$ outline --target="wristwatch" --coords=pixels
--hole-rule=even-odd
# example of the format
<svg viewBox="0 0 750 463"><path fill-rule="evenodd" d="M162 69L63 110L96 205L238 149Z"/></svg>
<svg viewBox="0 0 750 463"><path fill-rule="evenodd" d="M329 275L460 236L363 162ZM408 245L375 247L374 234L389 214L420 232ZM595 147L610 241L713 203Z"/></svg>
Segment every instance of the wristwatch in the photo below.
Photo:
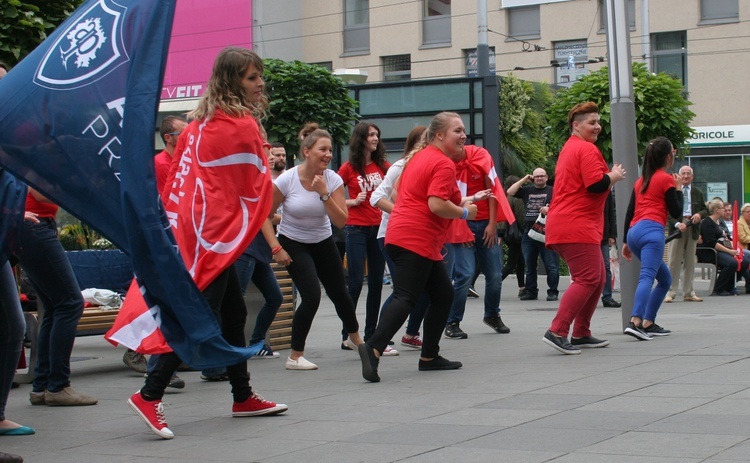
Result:
<svg viewBox="0 0 750 463"><path fill-rule="evenodd" d="M324 202L328 201L331 195L331 193L330 192L325 195L320 197L320 200Z"/></svg>

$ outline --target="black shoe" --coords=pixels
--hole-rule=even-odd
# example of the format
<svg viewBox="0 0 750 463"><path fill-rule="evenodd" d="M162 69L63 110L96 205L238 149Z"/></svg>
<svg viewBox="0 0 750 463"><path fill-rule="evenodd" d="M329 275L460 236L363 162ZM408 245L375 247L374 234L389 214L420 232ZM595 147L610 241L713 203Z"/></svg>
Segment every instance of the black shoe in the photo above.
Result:
<svg viewBox="0 0 750 463"><path fill-rule="evenodd" d="M379 360L375 355L372 347L365 343L358 345L358 351L362 364L362 375L365 380L372 382L379 382L378 370Z"/></svg>
<svg viewBox="0 0 750 463"><path fill-rule="evenodd" d="M581 353L581 350L570 343L567 338L563 337L559 337L555 335L549 330L548 330L543 337L544 342L558 351L564 354L573 355Z"/></svg>
<svg viewBox="0 0 750 463"><path fill-rule="evenodd" d="M621 302L619 302L613 299L608 299L602 301L604 307L619 308L622 306Z"/></svg>
<svg viewBox="0 0 750 463"><path fill-rule="evenodd" d="M455 339L468 339L468 334L463 331L460 327L458 321L447 325L445 329L444 335L448 338Z"/></svg>
<svg viewBox="0 0 750 463"><path fill-rule="evenodd" d="M479 298L479 294L478 293L474 288L475 287L471 286L468 289L467 293L467 297L472 298Z"/></svg>
<svg viewBox="0 0 750 463"><path fill-rule="evenodd" d="M504 334L510 333L510 329L504 324L499 314L492 317L487 317L483 318L483 322L497 332L497 333Z"/></svg>
<svg viewBox="0 0 750 463"><path fill-rule="evenodd" d="M526 291L524 287L523 289L519 289L518 294L518 296L519 298L526 293Z"/></svg>
<svg viewBox="0 0 750 463"><path fill-rule="evenodd" d="M667 336L671 334L671 330L666 329L654 323L652 325L642 328L644 332L651 336Z"/></svg>
<svg viewBox="0 0 750 463"><path fill-rule="evenodd" d="M732 294L731 292L725 291L713 291L715 292L711 293L711 296L731 296Z"/></svg>
<svg viewBox="0 0 750 463"><path fill-rule="evenodd" d="M635 326L633 322L630 322L627 328L625 328L624 333L633 337L639 340L646 341L653 339L649 334L644 331L642 327L638 326Z"/></svg>
<svg viewBox="0 0 750 463"><path fill-rule="evenodd" d="M348 346L347 346L346 342L342 342L340 346L341 350L345 350L349 351L353 350Z"/></svg>
<svg viewBox="0 0 750 463"><path fill-rule="evenodd" d="M168 385L169 388L182 389L185 387L185 381L177 376L178 375L173 375Z"/></svg>
<svg viewBox="0 0 750 463"><path fill-rule="evenodd" d="M607 347L610 343L606 340L601 340L592 336L586 336L588 337L576 338L571 338L570 342L573 346L577 347L594 348L598 348Z"/></svg>
<svg viewBox="0 0 750 463"><path fill-rule="evenodd" d="M11 385L11 389L15 389L20 387L20 384L14 381Z"/></svg>
<svg viewBox="0 0 750 463"><path fill-rule="evenodd" d="M216 382L229 381L229 378L227 374L222 374L210 376L206 376L202 374L201 373L200 377L203 381L212 382Z"/></svg>
<svg viewBox="0 0 750 463"><path fill-rule="evenodd" d="M23 459L22 457L17 455L0 452L0 463L23 463Z"/></svg>
<svg viewBox="0 0 750 463"><path fill-rule="evenodd" d="M527 291L518 298L523 301L532 300L536 300L538 299L537 294Z"/></svg>
<svg viewBox="0 0 750 463"><path fill-rule="evenodd" d="M449 370L453 370L458 369L462 367L462 363L457 361L450 361L440 356L438 356L430 361L419 360L419 365L418 367L419 371L430 371Z"/></svg>
<svg viewBox="0 0 750 463"><path fill-rule="evenodd" d="M548 295L546 298L547 301L558 301L558 295L556 294L552 295Z"/></svg>

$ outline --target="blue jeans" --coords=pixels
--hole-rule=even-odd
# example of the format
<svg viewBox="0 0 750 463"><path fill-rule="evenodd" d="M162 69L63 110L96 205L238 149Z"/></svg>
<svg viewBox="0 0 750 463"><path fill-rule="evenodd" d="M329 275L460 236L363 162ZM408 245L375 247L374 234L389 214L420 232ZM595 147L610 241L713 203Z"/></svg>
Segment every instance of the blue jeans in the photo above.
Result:
<svg viewBox="0 0 750 463"><path fill-rule="evenodd" d="M549 296L558 296L559 272L559 255L554 251L546 248L545 244L530 238L527 233L523 233L521 245L526 269L525 282L526 284L525 291L535 296L538 296L537 273L537 260L540 255L546 269L548 289L547 292Z"/></svg>
<svg viewBox="0 0 750 463"><path fill-rule="evenodd" d="M15 373L22 350L23 341L25 330L25 324L14 277L9 263L5 262L0 269L0 404L0 421L5 420L5 408Z"/></svg>
<svg viewBox="0 0 750 463"><path fill-rule="evenodd" d="M609 251L610 247L608 243L606 244L602 244L601 247L604 263L606 275L606 279L604 287L602 291L602 301L607 301L612 299L612 276L610 264L610 260Z"/></svg>
<svg viewBox="0 0 750 463"><path fill-rule="evenodd" d="M346 225L346 250L348 273L348 292L356 308L363 284L365 260L367 260L368 276L368 290L366 304L366 314L364 334L364 340L368 340L375 331L380 310L383 276L385 265L385 260L378 244L377 236L379 225L369 226L360 226ZM346 339L349 335L344 328L342 332L342 339Z"/></svg>
<svg viewBox="0 0 750 463"><path fill-rule="evenodd" d="M665 245L664 238L664 226L651 220L641 220L631 227L628 232L628 246L641 262L641 269L638 284L635 292L632 316L653 322L672 282L670 271L663 259ZM657 285L653 287L654 280L658 281Z"/></svg>
<svg viewBox="0 0 750 463"><path fill-rule="evenodd" d="M25 220L19 256L21 264L43 304L44 312L38 335L38 354L32 386L34 392L58 392L70 385L70 359L76 334L77 326L84 310L84 300L70 264L57 236L56 224L54 219L42 219L37 225Z"/></svg>
<svg viewBox="0 0 750 463"><path fill-rule="evenodd" d="M247 288L250 281L257 287L263 296L265 301L258 314L255 322L255 326L248 345L251 345L263 341L266 337L267 332L270 327L283 300L283 296L277 280L272 268L268 262L263 262L253 257L246 253L243 253L234 264L238 274L241 289L244 297Z"/></svg>
<svg viewBox="0 0 750 463"><path fill-rule="evenodd" d="M406 333L411 336L415 336L419 335L421 326L426 312L429 305L429 297L425 291L418 299L414 307L409 314L406 329ZM391 258L385 250L384 238L378 238L378 242L383 254L391 276L395 270L395 264ZM392 302L394 295L393 291L387 298L381 309L381 317L382 319L383 310Z"/></svg>
<svg viewBox="0 0 750 463"><path fill-rule="evenodd" d="M503 251L501 246L497 244L489 248L484 244L483 233L489 222L488 220L467 221L470 230L474 233L475 240L473 244L469 246L456 244L450 244L453 256L453 268L452 272L454 292L454 299L448 320L448 324L459 322L463 319L468 291L478 261L485 276L484 307L484 317L495 317L500 311L499 305L501 296L502 280Z"/></svg>

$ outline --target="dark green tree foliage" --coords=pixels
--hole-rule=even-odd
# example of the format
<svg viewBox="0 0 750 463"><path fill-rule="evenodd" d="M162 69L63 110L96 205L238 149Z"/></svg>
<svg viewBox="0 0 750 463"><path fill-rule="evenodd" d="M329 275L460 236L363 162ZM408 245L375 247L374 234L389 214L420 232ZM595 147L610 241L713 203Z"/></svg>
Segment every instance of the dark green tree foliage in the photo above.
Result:
<svg viewBox="0 0 750 463"><path fill-rule="evenodd" d="M263 122L270 141L278 141L284 144L289 155L296 154L300 148L297 136L301 128L308 122L316 122L322 128L327 130L333 138L334 145L344 145L348 143L353 125L358 120L357 103L352 97L343 82L321 66L307 64L299 61L286 62L276 59L266 59L264 77L270 100L270 108L268 118Z"/></svg>
<svg viewBox="0 0 750 463"><path fill-rule="evenodd" d="M84 1L82 0L57 1L39 0L4 0L0 2L2 10L2 21L0 21L0 59L10 65L14 65L32 51L61 23Z"/></svg>
<svg viewBox="0 0 750 463"><path fill-rule="evenodd" d="M538 167L549 169L551 165L545 142L546 138L545 129L547 122L545 113L546 109L552 102L554 95L550 87L546 83L523 81L512 75L500 78L500 93L499 97L501 142L500 146L503 162L503 172L505 176L514 175L521 177L531 172Z"/></svg>
<svg viewBox="0 0 750 463"><path fill-rule="evenodd" d="M695 115L689 108L692 103L687 100L683 87L679 81L667 74L651 74L643 63L633 63L633 89L636 118L638 153L640 159L648 141L659 136L664 136L670 139L675 146L683 147L693 131L689 126ZM617 130L611 124L608 68L604 67L584 77L569 88L560 91L547 114L551 127L548 139L551 151L557 154L569 136L567 117L569 110L577 103L591 101L596 102L600 109L602 131L597 144L607 161L612 161L612 130Z"/></svg>

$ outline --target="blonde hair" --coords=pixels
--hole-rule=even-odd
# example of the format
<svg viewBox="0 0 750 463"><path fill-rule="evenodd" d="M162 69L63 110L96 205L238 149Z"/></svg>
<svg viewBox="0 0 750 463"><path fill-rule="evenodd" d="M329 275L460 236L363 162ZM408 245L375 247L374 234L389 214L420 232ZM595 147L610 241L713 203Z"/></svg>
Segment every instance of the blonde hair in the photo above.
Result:
<svg viewBox="0 0 750 463"><path fill-rule="evenodd" d="M708 207L709 215L713 214L716 211L720 208L724 206L724 202L720 199L713 199L708 203Z"/></svg>
<svg viewBox="0 0 750 463"><path fill-rule="evenodd" d="M264 70L263 60L253 51L245 48L237 47L227 47L219 53L214 63L213 70L205 92L196 109L189 113L190 118L200 120L213 116L218 109L231 116L238 117L251 116L259 120L265 117L268 106L268 99L264 92L259 102L252 102L241 84L242 78L251 65L255 67L261 75Z"/></svg>

